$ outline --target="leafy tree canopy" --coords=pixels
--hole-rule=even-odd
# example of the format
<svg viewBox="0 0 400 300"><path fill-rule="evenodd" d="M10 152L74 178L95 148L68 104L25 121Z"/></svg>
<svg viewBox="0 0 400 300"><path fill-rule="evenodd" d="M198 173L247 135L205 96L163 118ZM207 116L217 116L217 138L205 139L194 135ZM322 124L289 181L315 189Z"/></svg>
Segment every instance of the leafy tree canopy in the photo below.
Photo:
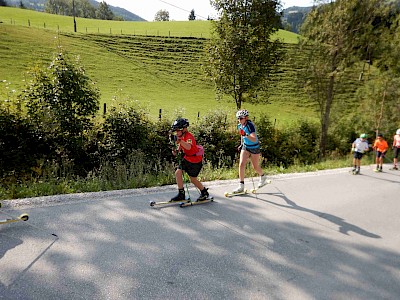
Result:
<svg viewBox="0 0 400 300"><path fill-rule="evenodd" d="M221 0L210 1L221 16L220 21L213 21L214 36L208 49L208 65L206 69L207 74L215 84L218 93L231 95L239 109L246 96L249 101L255 98L258 91L266 90L268 77L281 58L281 44L279 40L272 41L270 36L278 30L280 22L280 16L277 12L279 7L279 2L274 0L241 0L237 1Z"/></svg>

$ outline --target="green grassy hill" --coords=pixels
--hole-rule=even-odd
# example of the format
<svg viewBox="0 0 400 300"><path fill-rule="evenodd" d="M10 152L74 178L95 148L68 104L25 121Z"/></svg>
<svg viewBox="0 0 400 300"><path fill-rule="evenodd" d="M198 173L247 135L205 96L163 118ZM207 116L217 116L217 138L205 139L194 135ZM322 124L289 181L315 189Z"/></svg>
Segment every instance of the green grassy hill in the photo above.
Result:
<svg viewBox="0 0 400 300"><path fill-rule="evenodd" d="M204 46L210 33L210 23L206 21L186 22L123 22L77 19L79 33L73 33L72 18L13 8L0 7L0 56L0 96L5 99L12 97L12 90L20 91L23 87L27 69L36 64L44 66L48 65L59 44L72 56L78 56L89 77L96 82L101 94L101 101L109 106L119 102L138 101L149 109L150 116L157 119L159 109L163 109L163 113L171 114L176 110L183 110L188 118L195 118L198 114L203 115L210 110L222 110L235 111L235 104L227 99L217 103L213 87L204 77L201 67L202 59L205 55ZM294 86L296 71L289 63L280 65L280 72L275 75L270 97L271 104L255 105L243 105L256 115L260 112L267 112L271 118L276 118L278 125L300 118L316 118L316 114L307 104L307 97ZM298 37L291 32L280 31L278 36L288 42L287 49ZM92 28L86 32L83 28Z"/></svg>

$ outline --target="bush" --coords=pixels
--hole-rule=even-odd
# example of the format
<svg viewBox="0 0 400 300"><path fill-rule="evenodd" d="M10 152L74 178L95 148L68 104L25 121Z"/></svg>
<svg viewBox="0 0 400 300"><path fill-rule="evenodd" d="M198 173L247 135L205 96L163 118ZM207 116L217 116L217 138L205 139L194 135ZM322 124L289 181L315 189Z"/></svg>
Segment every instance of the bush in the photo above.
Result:
<svg viewBox="0 0 400 300"><path fill-rule="evenodd" d="M74 172L78 175L84 176L93 165L88 161L87 148L88 139L87 134L93 128L93 119L98 110L99 100L99 93L94 85L86 75L83 67L76 63L71 62L64 53L59 51L47 69L34 68L30 73L33 77L19 97L20 101L26 104L28 119L37 132L39 139L35 141L38 147L44 145L46 147L41 147L43 159L47 161L56 161L59 165L66 161L71 161L75 169Z"/></svg>
<svg viewBox="0 0 400 300"><path fill-rule="evenodd" d="M37 159L41 157L38 145L40 138L32 125L27 122L27 120L16 114L6 112L6 110L0 109L0 177L11 175L18 177L23 177L30 176L31 170L35 165Z"/></svg>
<svg viewBox="0 0 400 300"><path fill-rule="evenodd" d="M205 150L205 161L210 163L214 167L221 167L226 166L231 167L233 164L237 155L237 147L239 146L240 142L236 129L233 124L228 121L227 113L225 113L220 111L211 112L201 119L199 123L190 130L195 136L197 143L203 146Z"/></svg>

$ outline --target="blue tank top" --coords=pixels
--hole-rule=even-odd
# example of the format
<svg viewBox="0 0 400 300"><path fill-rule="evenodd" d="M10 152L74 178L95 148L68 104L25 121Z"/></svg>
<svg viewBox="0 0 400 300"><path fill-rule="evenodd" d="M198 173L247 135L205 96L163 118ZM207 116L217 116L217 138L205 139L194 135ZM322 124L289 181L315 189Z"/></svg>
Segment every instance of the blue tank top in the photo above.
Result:
<svg viewBox="0 0 400 300"><path fill-rule="evenodd" d="M258 138L255 126L249 119L243 127L242 124L239 123L237 127L239 129L237 130L242 130L248 135L249 135L254 132L256 134L256 138L257 137L255 142L251 141L247 136L243 136L243 142L246 147L247 148L251 149L255 149L260 147Z"/></svg>

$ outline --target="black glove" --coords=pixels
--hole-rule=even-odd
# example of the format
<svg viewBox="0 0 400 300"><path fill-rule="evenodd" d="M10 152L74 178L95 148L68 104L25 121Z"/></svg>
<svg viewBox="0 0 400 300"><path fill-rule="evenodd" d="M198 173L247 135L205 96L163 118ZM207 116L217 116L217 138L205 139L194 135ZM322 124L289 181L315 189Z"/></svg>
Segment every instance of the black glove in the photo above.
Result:
<svg viewBox="0 0 400 300"><path fill-rule="evenodd" d="M170 142L172 143L176 143L177 139L177 136L173 134L171 134L170 137Z"/></svg>

